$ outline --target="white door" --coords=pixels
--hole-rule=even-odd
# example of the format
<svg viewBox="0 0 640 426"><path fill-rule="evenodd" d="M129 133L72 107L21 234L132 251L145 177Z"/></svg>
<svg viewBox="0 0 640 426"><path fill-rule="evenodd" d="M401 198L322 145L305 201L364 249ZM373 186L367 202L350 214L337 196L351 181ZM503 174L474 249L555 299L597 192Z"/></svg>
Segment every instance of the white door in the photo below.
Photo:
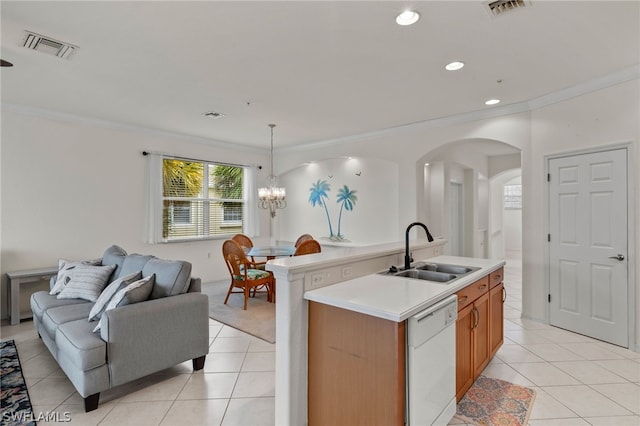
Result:
<svg viewBox="0 0 640 426"><path fill-rule="evenodd" d="M624 148L608 151L551 159L549 163L550 249L550 324L628 348L628 324L627 217L627 152Z"/></svg>

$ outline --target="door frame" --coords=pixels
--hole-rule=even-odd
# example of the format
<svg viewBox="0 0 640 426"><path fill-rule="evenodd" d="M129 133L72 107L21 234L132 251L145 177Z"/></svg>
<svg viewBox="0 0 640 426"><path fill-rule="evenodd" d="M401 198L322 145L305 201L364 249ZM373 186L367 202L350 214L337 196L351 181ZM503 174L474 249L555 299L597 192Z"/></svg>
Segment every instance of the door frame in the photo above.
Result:
<svg viewBox="0 0 640 426"><path fill-rule="evenodd" d="M637 292L636 277L637 258L636 245L636 201L635 197L636 189L635 150L633 142L626 142L557 153L544 156L543 194L544 198L544 226L545 232L543 236L544 258L544 268L545 292L543 296L546 300L550 292L550 246L547 240L547 236L550 232L550 194L547 178L550 171L550 160L579 155L590 154L621 149L627 150L627 217L628 243L627 260L628 320L628 335L629 349L640 353L640 347L636 339L636 296ZM550 305L545 299L545 315L546 323L550 324Z"/></svg>

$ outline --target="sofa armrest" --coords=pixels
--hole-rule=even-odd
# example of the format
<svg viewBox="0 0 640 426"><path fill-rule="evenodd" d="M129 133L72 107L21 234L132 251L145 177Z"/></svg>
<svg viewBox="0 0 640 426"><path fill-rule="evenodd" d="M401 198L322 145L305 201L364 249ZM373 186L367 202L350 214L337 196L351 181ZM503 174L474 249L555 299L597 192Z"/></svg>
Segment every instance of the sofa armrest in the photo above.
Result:
<svg viewBox="0 0 640 426"><path fill-rule="evenodd" d="M101 320L101 338L107 342L107 361L109 368L111 387L116 386L192 359L208 354L209 339L208 296L200 293L186 293L124 306L103 313Z"/></svg>
<svg viewBox="0 0 640 426"><path fill-rule="evenodd" d="M193 278L193 276L190 280L190 284L188 288L188 293L195 292L201 292L201 278Z"/></svg>

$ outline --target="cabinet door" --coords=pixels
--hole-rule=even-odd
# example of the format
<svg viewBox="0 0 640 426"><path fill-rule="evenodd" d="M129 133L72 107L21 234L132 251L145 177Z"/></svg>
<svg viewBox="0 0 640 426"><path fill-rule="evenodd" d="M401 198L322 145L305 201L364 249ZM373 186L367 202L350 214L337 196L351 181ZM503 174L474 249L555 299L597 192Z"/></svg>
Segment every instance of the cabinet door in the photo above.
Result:
<svg viewBox="0 0 640 426"><path fill-rule="evenodd" d="M310 301L309 306L308 408L308 425L399 426L404 425L405 411L405 346L405 322L398 323Z"/></svg>
<svg viewBox="0 0 640 426"><path fill-rule="evenodd" d="M476 317L472 335L473 339L473 357L474 379L478 377L490 360L489 329L489 294L488 292L476 299L473 305Z"/></svg>
<svg viewBox="0 0 640 426"><path fill-rule="evenodd" d="M474 380L472 337L472 327L474 323L473 304L467 306L458 312L458 317L456 323L456 400L459 401L471 386Z"/></svg>
<svg viewBox="0 0 640 426"><path fill-rule="evenodd" d="M490 298L489 306L490 314L490 324L489 328L490 336L490 356L493 357L496 353L503 343L503 329L504 331L503 318L504 313L503 304L503 284L501 283L490 290L489 298Z"/></svg>

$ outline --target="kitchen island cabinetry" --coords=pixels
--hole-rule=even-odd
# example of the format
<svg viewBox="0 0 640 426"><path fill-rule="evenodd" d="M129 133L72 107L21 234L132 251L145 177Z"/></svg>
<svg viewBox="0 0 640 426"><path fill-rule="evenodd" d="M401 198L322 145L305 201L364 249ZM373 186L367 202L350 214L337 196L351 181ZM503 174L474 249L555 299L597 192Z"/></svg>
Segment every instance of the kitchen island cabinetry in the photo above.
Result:
<svg viewBox="0 0 640 426"><path fill-rule="evenodd" d="M503 343L503 286L502 281L503 269L500 268L458 292L458 318L456 324L456 400L460 400L487 365Z"/></svg>
<svg viewBox="0 0 640 426"><path fill-rule="evenodd" d="M355 425L372 426L403 425L405 406L405 321L399 323L310 301L309 308L309 394L308 407L309 425Z"/></svg>
<svg viewBox="0 0 640 426"><path fill-rule="evenodd" d="M405 334L411 331L407 321L455 294L458 300L458 319L455 324L456 336L451 338L451 350L455 344L456 356L449 359L455 360L456 377L451 376L451 399L462 389L463 395L491 359L493 337L502 339L501 334L491 331L492 315L497 315L497 308L492 311L490 287L504 261L440 256L434 262L471 266L479 269L457 283L447 284L376 274L305 292L305 297L309 302L308 331L308 422L309 426L330 424L369 425L404 425L408 400L406 355L408 342Z"/></svg>
<svg viewBox="0 0 640 426"><path fill-rule="evenodd" d="M482 371L490 361L489 334L489 277L485 276L457 293L458 297L458 318L456 324L456 399L459 401Z"/></svg>
<svg viewBox="0 0 640 426"><path fill-rule="evenodd" d="M489 306L490 318L489 340L490 350L490 357L494 356L503 343L504 337L504 302L506 297L503 281L503 268L500 269L490 274Z"/></svg>

